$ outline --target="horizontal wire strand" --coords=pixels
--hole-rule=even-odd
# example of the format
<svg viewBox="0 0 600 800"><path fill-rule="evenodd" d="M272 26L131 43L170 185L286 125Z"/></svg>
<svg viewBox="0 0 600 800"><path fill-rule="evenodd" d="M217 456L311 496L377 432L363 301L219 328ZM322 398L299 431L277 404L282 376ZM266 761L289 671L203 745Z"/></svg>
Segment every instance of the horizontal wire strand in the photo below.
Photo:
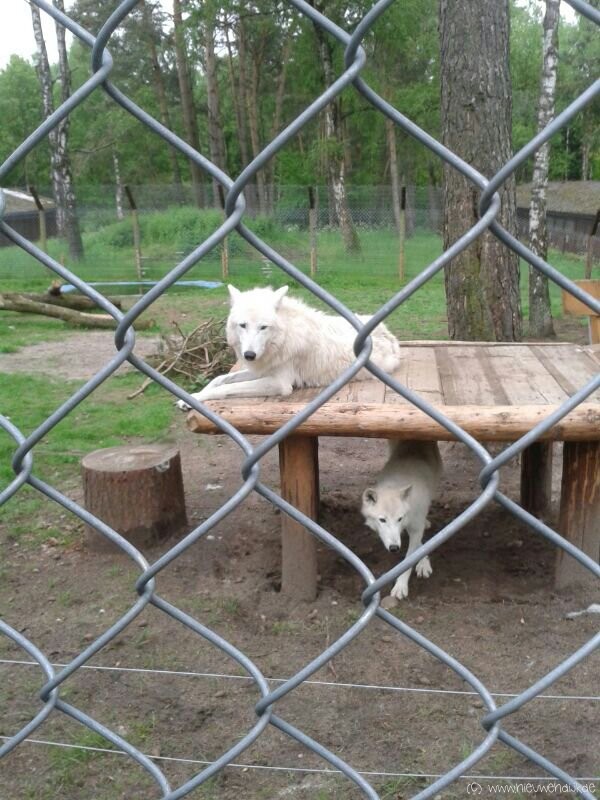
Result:
<svg viewBox="0 0 600 800"><path fill-rule="evenodd" d="M229 763L225 768L252 770L328 774L343 776L341 771L335 769L236 763ZM114 749L28 738L24 742L40 745L68 748L113 755L128 755L123 751ZM473 780L540 781L555 783L561 783L555 777L537 776L514 776L477 774L461 775L461 780ZM430 779L441 777L445 773L404 773L381 771L357 770L359 774L372 777ZM206 760L147 754L146 757L158 761L192 764L209 765L215 762ZM600 776L596 777L578 777L574 779L580 782L589 783L600 782ZM0 740L9 738L0 734Z"/></svg>
<svg viewBox="0 0 600 800"><path fill-rule="evenodd" d="M308 679L302 682L308 685L404 693L443 694L480 697L479 692L464 690L455 690L440 688L394 686L382 684L365 684L357 683ZM249 682L253 681L252 677L222 673L202 672L190 671L116 666L93 665L82 665L81 669L101 671L112 671L128 673L136 673L219 679L237 680ZM556 700L600 701L600 696L592 695L539 695L533 699ZM0 659L0 665L29 666L39 666L37 662L22 660ZM491 696L509 698L518 697L521 693L496 692L490 691ZM276 683L284 683L290 678L282 678L265 676L265 680ZM68 665L60 663L51 663L53 667L62 668Z"/></svg>

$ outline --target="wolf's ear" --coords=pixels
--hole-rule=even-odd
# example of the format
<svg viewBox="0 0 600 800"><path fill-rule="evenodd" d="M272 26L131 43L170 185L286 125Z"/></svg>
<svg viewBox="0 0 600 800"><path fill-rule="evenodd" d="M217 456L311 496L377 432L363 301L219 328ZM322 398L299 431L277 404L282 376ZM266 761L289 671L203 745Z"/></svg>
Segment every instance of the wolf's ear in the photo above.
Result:
<svg viewBox="0 0 600 800"><path fill-rule="evenodd" d="M363 492L363 503L374 504L377 502L377 494L374 488L370 487Z"/></svg>
<svg viewBox="0 0 600 800"><path fill-rule="evenodd" d="M408 499L411 493L412 489L412 485L408 485L408 486L402 488L399 493L401 499L406 500Z"/></svg>
<svg viewBox="0 0 600 800"><path fill-rule="evenodd" d="M277 309L283 297L287 294L289 287L286 285L279 289L274 292L274 297L275 301L274 305Z"/></svg>
<svg viewBox="0 0 600 800"><path fill-rule="evenodd" d="M228 288L230 299L231 304L232 304L238 299L241 294L241 292L232 285L228 284Z"/></svg>

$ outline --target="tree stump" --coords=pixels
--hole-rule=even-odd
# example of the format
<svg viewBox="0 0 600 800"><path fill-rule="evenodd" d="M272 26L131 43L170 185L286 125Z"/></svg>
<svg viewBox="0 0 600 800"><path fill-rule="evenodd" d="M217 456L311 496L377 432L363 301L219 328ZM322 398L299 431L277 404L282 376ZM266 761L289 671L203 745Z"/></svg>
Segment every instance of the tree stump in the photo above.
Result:
<svg viewBox="0 0 600 800"><path fill-rule="evenodd" d="M82 461L82 471L85 508L137 547L151 545L162 539L180 532L187 524L180 455L177 449L171 446L152 444L154 445L124 446L97 450L85 456ZM103 549L115 547L110 541L92 527L86 525L86 533L89 545L95 549Z"/></svg>

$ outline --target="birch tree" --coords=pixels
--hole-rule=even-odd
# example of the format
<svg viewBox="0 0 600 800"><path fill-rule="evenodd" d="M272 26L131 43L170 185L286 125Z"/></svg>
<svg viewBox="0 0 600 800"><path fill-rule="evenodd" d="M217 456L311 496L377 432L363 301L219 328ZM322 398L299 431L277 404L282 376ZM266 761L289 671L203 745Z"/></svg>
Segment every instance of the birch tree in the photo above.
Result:
<svg viewBox="0 0 600 800"><path fill-rule="evenodd" d="M560 18L560 0L547 0L543 24L542 66L538 107L537 124L538 131L544 129L554 116L558 55L558 29ZM545 260L547 256L546 194L548 180L550 156L550 142L546 141L535 153L534 160L531 198L529 212L529 246L532 251ZM554 335L548 281L547 277L530 265L529 270L529 336L545 337Z"/></svg>
<svg viewBox="0 0 600 800"><path fill-rule="evenodd" d="M346 252L361 252L360 241L355 229L348 204L346 182L346 164L344 156L344 144L341 100L339 95L324 108L325 154L329 193L340 229ZM335 81L332 46L321 26L315 23L314 28L325 85L329 86ZM313 2L314 8L319 7Z"/></svg>
<svg viewBox="0 0 600 800"><path fill-rule="evenodd" d="M53 86L46 45L41 24L40 12L37 6L30 4L32 19L32 23L37 52L35 59L35 63L41 94L43 114L44 119L48 118L54 111ZM64 231L64 202L62 186L60 178L57 154L57 133L55 127L48 135L50 150L50 164L52 188L56 207L56 214L57 228L60 234Z"/></svg>
<svg viewBox="0 0 600 800"><path fill-rule="evenodd" d="M114 173L115 193L115 197L116 215L118 220L123 220L125 216L123 208L124 204L124 186L121 175L119 154L113 146L112 155Z"/></svg>
<svg viewBox="0 0 600 800"><path fill-rule="evenodd" d="M80 260L83 256L83 244L80 230L69 149L70 116L66 116L58 125L56 129L56 157L64 204L63 215L63 221L64 227L61 233L66 238L71 259ZM65 28L56 21L56 33L58 49L59 69L61 92L61 103L67 102L71 94L71 74L68 59ZM54 7L64 13L64 0L53 0Z"/></svg>
<svg viewBox="0 0 600 800"><path fill-rule="evenodd" d="M51 170L51 178L56 208L57 229L59 235L67 240L70 258L77 260L83 256L83 246L79 227L68 145L70 123L67 116L49 134ZM53 84L45 40L42 29L39 8L30 3L33 30L37 49L36 67L40 85L44 118L49 117L54 111ZM69 98L71 91L71 83L64 28L57 22L56 29L59 59L59 69L62 103ZM64 0L54 0L55 7L64 12Z"/></svg>

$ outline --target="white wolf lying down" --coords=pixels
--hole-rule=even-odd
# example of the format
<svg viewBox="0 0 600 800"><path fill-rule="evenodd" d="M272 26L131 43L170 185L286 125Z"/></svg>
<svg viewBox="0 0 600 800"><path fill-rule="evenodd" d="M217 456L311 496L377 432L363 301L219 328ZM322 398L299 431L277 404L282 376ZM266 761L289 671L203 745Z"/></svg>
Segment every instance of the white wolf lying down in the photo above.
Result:
<svg viewBox="0 0 600 800"><path fill-rule="evenodd" d="M229 285L231 307L227 322L227 340L245 369L215 378L201 391L191 396L200 400L220 399L235 396L251 397L260 396L287 396L294 388L326 386L355 360L352 347L357 331L343 318L326 314L307 305L298 299L287 297L288 287L283 287L275 291L270 288L257 288L243 293ZM399 341L381 324L372 333L373 349L371 357L375 364L389 372L397 369L400 359ZM367 370L361 370L355 378L362 381L371 377ZM189 408L183 401L178 401L179 408ZM370 316L358 316L365 323Z"/></svg>
<svg viewBox="0 0 600 800"><path fill-rule="evenodd" d="M438 487L443 467L437 443L429 442L389 440L389 459L376 479L375 485L366 489L362 497L362 511L366 525L378 533L385 547L392 553L400 550L402 532L408 532L409 542L406 557L412 554L422 542L424 530L428 527L427 516L432 499ZM398 578L391 592L391 596L400 599L407 597L409 577L412 570L408 570ZM424 556L415 566L418 577L429 577L433 571L428 557Z"/></svg>

